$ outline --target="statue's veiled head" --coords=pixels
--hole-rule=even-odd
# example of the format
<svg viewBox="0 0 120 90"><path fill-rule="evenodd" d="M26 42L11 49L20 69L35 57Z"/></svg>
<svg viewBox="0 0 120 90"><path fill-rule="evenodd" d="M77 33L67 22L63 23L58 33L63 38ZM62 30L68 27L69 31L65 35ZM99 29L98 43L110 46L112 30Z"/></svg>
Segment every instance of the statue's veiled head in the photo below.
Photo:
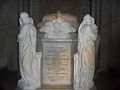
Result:
<svg viewBox="0 0 120 90"><path fill-rule="evenodd" d="M91 24L89 23L94 23L94 18L92 17L88 14L84 16L83 20L88 23Z"/></svg>
<svg viewBox="0 0 120 90"><path fill-rule="evenodd" d="M28 23L32 23L33 25L33 21L32 18L29 17L28 13L24 12L23 11L20 15L20 20L19 18L20 24L21 25Z"/></svg>

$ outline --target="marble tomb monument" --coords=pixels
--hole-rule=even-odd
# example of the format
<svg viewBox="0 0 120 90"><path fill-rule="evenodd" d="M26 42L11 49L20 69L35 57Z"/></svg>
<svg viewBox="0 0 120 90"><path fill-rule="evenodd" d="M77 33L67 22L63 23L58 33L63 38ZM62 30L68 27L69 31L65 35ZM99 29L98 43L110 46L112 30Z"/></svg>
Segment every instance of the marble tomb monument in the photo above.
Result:
<svg viewBox="0 0 120 90"><path fill-rule="evenodd" d="M39 32L37 31L32 19L26 12L22 12L19 19L20 25L20 32L18 36L19 48L19 63L21 78L18 82L18 86L17 90L70 90L93 90L95 89L90 89L94 86L93 77L94 79L95 59L95 43L97 36L97 27L94 21L94 18L89 15L85 15L80 25L77 23L77 19L75 16L68 14L63 14L59 12L56 14L52 14L44 16L41 23L38 24L39 30ZM41 38L37 38L37 35L43 35L43 37ZM37 47L41 47L39 51ZM41 33L42 34L37 34L37 33ZM35 44L38 43L40 44Z"/></svg>

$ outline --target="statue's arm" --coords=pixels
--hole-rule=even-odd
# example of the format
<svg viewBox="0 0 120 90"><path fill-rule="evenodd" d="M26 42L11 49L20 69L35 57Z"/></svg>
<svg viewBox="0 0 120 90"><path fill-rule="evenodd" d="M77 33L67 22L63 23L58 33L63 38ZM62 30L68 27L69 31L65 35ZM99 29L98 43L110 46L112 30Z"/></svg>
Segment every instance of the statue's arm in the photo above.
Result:
<svg viewBox="0 0 120 90"><path fill-rule="evenodd" d="M23 28L21 29L19 34L18 37L20 39L26 36L28 29L28 27L27 26L23 26Z"/></svg>

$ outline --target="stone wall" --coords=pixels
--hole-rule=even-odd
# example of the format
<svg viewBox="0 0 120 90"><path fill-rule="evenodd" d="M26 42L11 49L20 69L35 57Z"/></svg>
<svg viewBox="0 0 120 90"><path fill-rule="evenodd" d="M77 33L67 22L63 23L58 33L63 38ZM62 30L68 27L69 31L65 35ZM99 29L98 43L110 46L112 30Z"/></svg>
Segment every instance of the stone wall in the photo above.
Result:
<svg viewBox="0 0 120 90"><path fill-rule="evenodd" d="M18 29L18 1L16 0L1 0L0 3L0 68L8 67L8 68L12 70L16 70L18 66L17 65L17 42L16 44Z"/></svg>

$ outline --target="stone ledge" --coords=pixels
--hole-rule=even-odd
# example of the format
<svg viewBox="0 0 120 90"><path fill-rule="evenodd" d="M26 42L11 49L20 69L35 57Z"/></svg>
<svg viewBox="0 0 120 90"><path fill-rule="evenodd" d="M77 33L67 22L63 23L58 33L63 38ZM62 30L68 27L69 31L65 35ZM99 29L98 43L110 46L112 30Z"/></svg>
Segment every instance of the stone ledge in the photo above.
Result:
<svg viewBox="0 0 120 90"><path fill-rule="evenodd" d="M72 89L36 89L39 90L74 90Z"/></svg>
<svg viewBox="0 0 120 90"><path fill-rule="evenodd" d="M75 90L73 89L35 89L38 90ZM93 86L90 90L97 90L96 87L97 86ZM24 90L19 88L21 87L18 87L14 90Z"/></svg>

